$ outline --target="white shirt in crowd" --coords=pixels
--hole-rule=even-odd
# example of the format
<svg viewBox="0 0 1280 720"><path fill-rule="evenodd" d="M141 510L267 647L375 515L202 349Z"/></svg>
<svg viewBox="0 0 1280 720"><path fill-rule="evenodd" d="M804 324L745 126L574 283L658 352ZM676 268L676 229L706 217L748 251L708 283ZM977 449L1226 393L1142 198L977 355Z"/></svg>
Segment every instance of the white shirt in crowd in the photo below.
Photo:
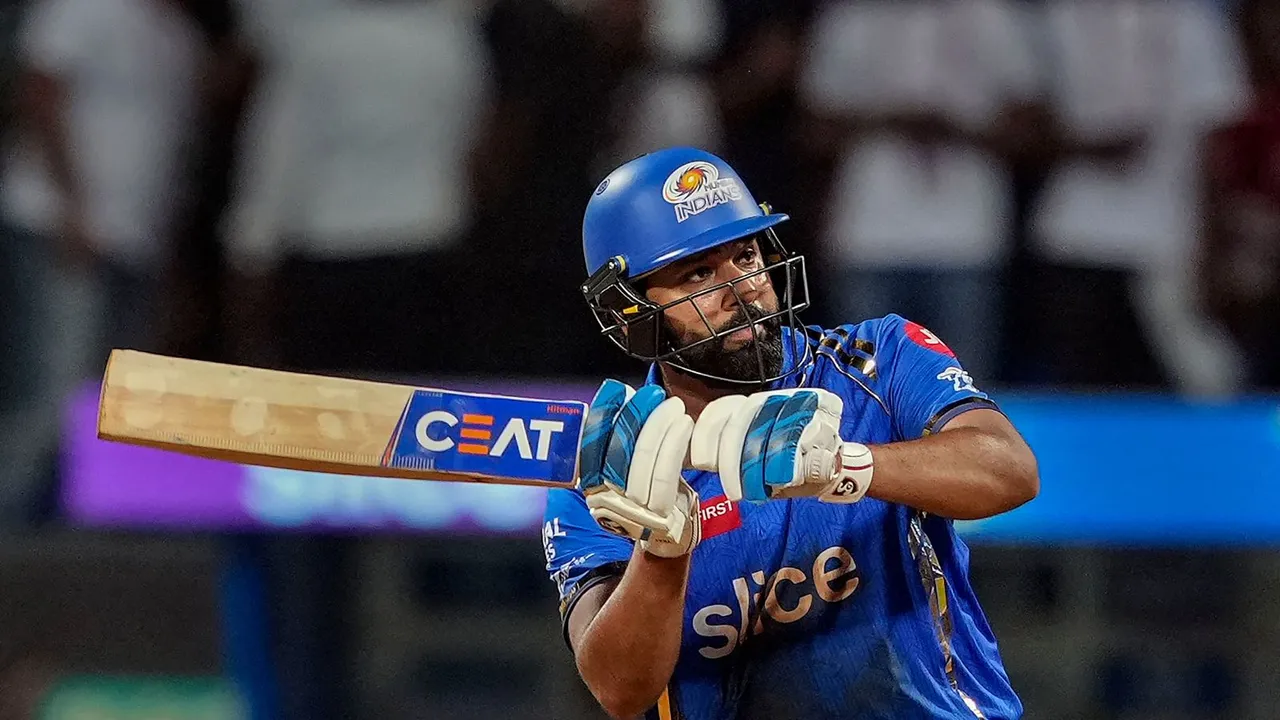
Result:
<svg viewBox="0 0 1280 720"><path fill-rule="evenodd" d="M1058 112L1070 132L1095 141L1120 138L1136 130L1148 134L1144 145L1126 170L1082 158L1059 169L1049 180L1032 218L1032 239L1039 256L1072 266L1133 269L1132 302L1151 347L1184 394L1217 395L1237 391L1242 374L1242 358L1227 335L1204 315L1194 302L1193 251L1199 239L1199 145L1204 133L1236 116L1246 105L1248 94L1240 48L1229 23L1212 4L1196 0L1051 0L1041 14L1040 44L1047 52L1049 86Z"/></svg>
<svg viewBox="0 0 1280 720"><path fill-rule="evenodd" d="M19 38L21 60L36 70L58 76L68 87L68 131L74 169L83 187L89 231L104 254L138 266L156 262L180 197L186 142L196 128L197 79L204 46L199 32L180 10L160 0L42 0L34 4ZM9 222L41 233L55 233L64 215L64 199L49 174L41 149L31 137L13 137L0 198Z"/></svg>
<svg viewBox="0 0 1280 720"><path fill-rule="evenodd" d="M698 147L714 152L723 144L723 131L713 87L706 76L692 69L714 58L723 40L723 21L716 0L650 0L646 33L646 43L656 66L639 78L624 107L615 113L621 130L619 145L601 159L597 170L602 177L616 165L618 158L634 157L664 147L683 145Z"/></svg>
<svg viewBox="0 0 1280 720"><path fill-rule="evenodd" d="M691 64L712 60L722 43L723 21L718 0L649 0L648 12L647 41L655 56L668 64Z"/></svg>
<svg viewBox="0 0 1280 720"><path fill-rule="evenodd" d="M249 120L240 156L237 189L225 234L233 263L245 269L268 267L285 249L316 260L429 251L455 241L471 220L468 160L489 96L488 61L475 10L462 4L438 3L353 3L317 12L288 29L272 32L281 44Z"/></svg>
<svg viewBox="0 0 1280 720"><path fill-rule="evenodd" d="M301 24L324 13L343 6L349 0L233 0L240 25L239 32L266 64L270 64L281 58L286 48L290 32Z"/></svg>
<svg viewBox="0 0 1280 720"><path fill-rule="evenodd" d="M1041 14L1040 38L1048 64L1048 84L1056 109L1069 131L1082 138L1100 141L1118 138L1137 130L1150 135L1128 171L1118 172L1113 165L1085 159L1069 163L1051 176L1032 219L1039 254L1062 262L1101 267L1174 266L1183 264L1197 236L1198 145L1204 132L1237 115L1248 97L1241 57L1229 25L1212 5L1202 0L1051 0Z"/></svg>
<svg viewBox="0 0 1280 720"><path fill-rule="evenodd" d="M809 106L828 116L915 110L937 110L963 126L978 129L990 122L1004 102L1034 93L1036 80L1019 15L1006 0L952 0L948 2L874 0L832 3L817 20L811 54L802 75L802 93ZM926 154L913 143L891 134L878 134L852 144L842 158L834 180L826 240L837 261L867 267L923 265L959 267L987 266L999 260L1006 245L1012 198L1008 172L985 152L966 145L943 145Z"/></svg>

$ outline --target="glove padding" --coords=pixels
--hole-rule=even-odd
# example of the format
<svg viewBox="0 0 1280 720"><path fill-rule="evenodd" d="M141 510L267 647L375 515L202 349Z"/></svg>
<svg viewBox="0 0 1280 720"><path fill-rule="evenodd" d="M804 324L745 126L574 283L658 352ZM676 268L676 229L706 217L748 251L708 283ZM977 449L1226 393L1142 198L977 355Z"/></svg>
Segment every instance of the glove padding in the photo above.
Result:
<svg viewBox="0 0 1280 720"><path fill-rule="evenodd" d="M774 498L813 497L829 502L855 502L863 497L870 482L871 464L870 451L861 444L843 442L838 431L844 404L838 395L819 388L802 388L723 397L708 404L697 421L691 440L690 462L696 468L718 472L728 500L759 502Z"/></svg>
<svg viewBox="0 0 1280 720"><path fill-rule="evenodd" d="M605 380L588 409L580 455L579 486L592 516L604 530L635 540L646 552L663 557L676 557L691 552L700 540L699 503L697 493L680 477L694 425L680 398L668 397L660 386L646 386L637 391L620 381Z"/></svg>

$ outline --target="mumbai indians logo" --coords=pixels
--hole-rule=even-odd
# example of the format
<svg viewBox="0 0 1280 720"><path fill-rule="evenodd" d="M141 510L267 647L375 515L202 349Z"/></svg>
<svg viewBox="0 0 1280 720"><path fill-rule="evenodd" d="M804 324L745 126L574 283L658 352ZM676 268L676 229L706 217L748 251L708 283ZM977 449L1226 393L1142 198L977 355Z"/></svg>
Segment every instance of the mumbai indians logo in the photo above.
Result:
<svg viewBox="0 0 1280 720"><path fill-rule="evenodd" d="M681 222L706 210L722 204L742 199L744 195L737 182L731 178L721 178L718 168L709 163L697 160L682 166L669 175L663 186L663 198L674 206L677 222Z"/></svg>

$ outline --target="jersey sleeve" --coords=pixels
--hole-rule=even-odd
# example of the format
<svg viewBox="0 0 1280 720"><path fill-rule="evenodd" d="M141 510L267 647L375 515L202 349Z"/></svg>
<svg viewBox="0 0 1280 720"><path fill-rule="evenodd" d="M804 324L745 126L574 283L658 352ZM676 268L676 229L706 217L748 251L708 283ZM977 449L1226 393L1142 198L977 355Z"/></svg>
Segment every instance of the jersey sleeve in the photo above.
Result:
<svg viewBox="0 0 1280 720"><path fill-rule="evenodd" d="M922 325L892 314L882 319L877 335L877 359L881 376L880 389L882 398L891 416L895 435L904 440L915 439L936 431L957 415L978 407L998 409L996 403L984 392L976 387L974 381L951 349L937 336Z"/></svg>
<svg viewBox="0 0 1280 720"><path fill-rule="evenodd" d="M582 494L576 490L554 489L548 492L542 536L547 570L558 591L561 620L565 627L567 644L567 622L574 605L586 590L600 582L622 574L634 548L633 541L609 533L601 528L591 516Z"/></svg>

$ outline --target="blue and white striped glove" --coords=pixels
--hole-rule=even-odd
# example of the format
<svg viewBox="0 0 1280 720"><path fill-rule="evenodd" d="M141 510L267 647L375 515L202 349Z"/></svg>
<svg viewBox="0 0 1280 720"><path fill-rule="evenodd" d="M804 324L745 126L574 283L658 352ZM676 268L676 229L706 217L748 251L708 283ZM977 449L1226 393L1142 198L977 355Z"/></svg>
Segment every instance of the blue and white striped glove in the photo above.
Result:
<svg viewBox="0 0 1280 720"><path fill-rule="evenodd" d="M646 552L663 557L677 557L691 552L700 540L699 503L697 494L682 480L681 473L694 425L680 398L668 397L660 386L644 386L638 391L619 381L605 380L588 409L579 459L579 488L583 493L591 515L604 530L635 540Z"/></svg>
<svg viewBox="0 0 1280 720"><path fill-rule="evenodd" d="M871 482L873 463L870 450L860 443L842 441L839 432L843 403L838 395L819 388L800 388L722 397L708 404L696 423L691 440L690 461L694 467L718 472L727 497L733 501L747 500L757 502L775 498L814 497L826 502L853 503L863 498Z"/></svg>

